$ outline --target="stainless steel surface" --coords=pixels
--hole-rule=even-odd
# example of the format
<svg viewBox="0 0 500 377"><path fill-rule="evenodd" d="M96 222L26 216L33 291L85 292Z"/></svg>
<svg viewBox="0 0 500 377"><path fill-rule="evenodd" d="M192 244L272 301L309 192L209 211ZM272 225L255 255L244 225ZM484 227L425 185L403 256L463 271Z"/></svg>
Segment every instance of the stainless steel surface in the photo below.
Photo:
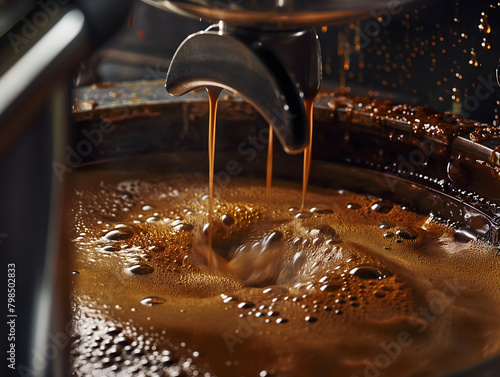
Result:
<svg viewBox="0 0 500 377"><path fill-rule="evenodd" d="M384 0L303 0L261 0L255 1L233 0L218 1L206 0L142 0L145 2L159 8L183 15L202 19L208 21L224 21L233 25L239 26L274 29L279 28L302 28L317 25L346 22L350 20L362 18L369 15L372 10L390 7L399 7L403 3L409 1L388 2Z"/></svg>
<svg viewBox="0 0 500 377"><path fill-rule="evenodd" d="M5 365L1 375L49 377L68 376L70 341L67 331L71 324L69 320L70 274L71 260L60 247L60 203L64 196L63 185L54 174L53 160L65 155L68 141L66 136L70 129L70 90L71 76L81 60L117 30L121 23L120 15L128 13L129 1L118 0L122 7L103 25L99 25L99 5L110 5L110 2L87 0L75 6L78 0L59 2L39 2L28 14L13 12L18 18L5 23L4 14L0 17L0 29L16 24L0 38L0 153L1 205L3 209L0 224L2 260L15 270L15 283L14 322L14 339L2 331L4 353L13 358ZM15 349L14 353L8 353L7 347Z"/></svg>
<svg viewBox="0 0 500 377"><path fill-rule="evenodd" d="M0 0L0 36L7 32L18 20L32 9L36 5L36 0Z"/></svg>
<svg viewBox="0 0 500 377"><path fill-rule="evenodd" d="M9 241L2 245L2 253L7 263L16 265L17 293L15 303L17 318L15 369L3 369L19 375L31 375L40 377L65 376L69 366L69 349L63 348L49 358L41 357L35 359L34 354L43 355L52 347L50 336L61 333L69 317L69 291L55 288L59 285L67 286L65 276L54 273L60 268L67 269L68 258L62 258L58 246L59 214L59 204L62 197L62 184L54 180L51 163L54 155L63 152L70 123L69 116L69 78L78 61L90 51L86 38L87 27L83 13L77 9L67 8L56 14L31 38L21 45L18 50L4 39L0 49L0 56L5 57L0 65L0 86L2 94L0 101L0 176L3 184L0 196L4 210L0 227L8 236Z"/></svg>
<svg viewBox="0 0 500 377"><path fill-rule="evenodd" d="M115 0L120 6L111 1L103 2L95 0L88 1L76 0L71 2L67 1L62 4L53 3L49 6L42 2L25 17L18 21L16 25L0 39L0 88L3 94L0 99L0 156L16 141L23 129L36 115L49 98L52 88L72 75L81 60L113 34L123 21L121 16L128 13L130 1ZM111 6L115 11L114 17L110 17L108 22L102 22L103 13L108 10Z"/></svg>
<svg viewBox="0 0 500 377"><path fill-rule="evenodd" d="M23 124L29 122L47 99L47 91L53 85L70 75L73 68L90 50L86 40L86 31L85 18L82 12L76 9L72 9L67 12L62 12L58 21L46 28L41 38L32 42L27 51L19 51L13 64L8 61L6 67L0 67L0 86L3 94L0 98L0 153L5 152L8 147L12 145L23 128ZM13 48L9 43L0 47L4 51ZM31 106L26 106L27 102Z"/></svg>
<svg viewBox="0 0 500 377"><path fill-rule="evenodd" d="M42 354L51 346L51 338L56 334L65 334L67 330L66 326L71 320L69 298L71 294L71 283L69 273L60 273L70 271L72 264L72 257L66 253L61 240L63 219L64 185L53 175L51 169L46 169L46 178L50 185L50 191L48 216L46 226L48 235L45 246L46 250L43 256L43 261L39 267L41 272L36 285L34 316L32 325L36 330L33 334L32 344L34 352ZM65 154L65 146L71 122L70 115L70 87L68 82L62 82L56 88L50 104L52 144L53 152L52 158L59 159ZM41 377L66 377L71 367L70 354L68 349L62 349L52 358L51 362L44 365L34 361L31 366L35 371L34 375Z"/></svg>

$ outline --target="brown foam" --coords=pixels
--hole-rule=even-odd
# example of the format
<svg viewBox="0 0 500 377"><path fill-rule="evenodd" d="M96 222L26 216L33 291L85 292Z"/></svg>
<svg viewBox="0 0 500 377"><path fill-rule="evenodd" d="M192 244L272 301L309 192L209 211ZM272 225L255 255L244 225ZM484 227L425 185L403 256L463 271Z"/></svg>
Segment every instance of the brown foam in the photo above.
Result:
<svg viewBox="0 0 500 377"><path fill-rule="evenodd" d="M284 183L274 185L272 211L265 207L265 186L256 181L232 178L229 188L218 188L214 205L213 247L218 261L211 269L207 267L205 226L208 206L206 180L203 176L157 176L142 172L122 173L104 170L73 174L73 192L68 201L68 236L75 241L74 314L77 341L74 347L75 375L128 375L138 370L150 376L163 370L167 374L235 376L240 375L257 375L264 370L275 375L365 375L374 369L385 376L436 376L462 369L500 352L498 315L500 310L496 248L479 242L459 243L454 241L453 230L394 205L387 211L377 211L378 199L355 194L315 189L308 192L308 216L297 216L301 193L299 188ZM141 274L130 270L132 266L146 266ZM417 237L405 237L398 229Z"/></svg>

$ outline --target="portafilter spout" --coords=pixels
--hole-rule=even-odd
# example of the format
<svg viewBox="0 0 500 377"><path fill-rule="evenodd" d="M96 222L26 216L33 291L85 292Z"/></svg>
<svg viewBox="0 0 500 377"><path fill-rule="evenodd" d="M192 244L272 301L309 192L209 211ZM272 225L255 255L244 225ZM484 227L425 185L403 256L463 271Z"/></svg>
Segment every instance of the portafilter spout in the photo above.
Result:
<svg viewBox="0 0 500 377"><path fill-rule="evenodd" d="M166 90L173 95L180 96L196 88L214 86L224 88L236 92L253 105L260 114L271 124L283 147L289 153L297 153L303 150L311 137L303 100L313 100L319 90L321 79L321 53L318 37L312 26L359 19L375 9L387 7L387 0L259 0L250 2L242 0L142 0L157 7L183 15L219 22L206 30L191 35L180 45L171 62L166 81Z"/></svg>
<svg viewBox="0 0 500 377"><path fill-rule="evenodd" d="M286 151L291 153L301 151L309 139L309 130L304 105L304 98L314 98L319 88L321 76L321 59L319 43L314 29L295 31L277 31L272 33L228 27L222 22L204 31L191 35L181 44L173 58L167 75L166 90L173 95L178 96L200 87L217 86L237 92L257 109L267 122L272 125L274 131Z"/></svg>

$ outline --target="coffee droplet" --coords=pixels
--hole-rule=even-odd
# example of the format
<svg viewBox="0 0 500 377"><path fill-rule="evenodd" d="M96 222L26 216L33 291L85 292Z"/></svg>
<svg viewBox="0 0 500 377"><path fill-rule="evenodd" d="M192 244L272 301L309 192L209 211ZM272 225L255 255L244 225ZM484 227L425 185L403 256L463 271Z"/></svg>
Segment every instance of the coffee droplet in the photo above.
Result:
<svg viewBox="0 0 500 377"><path fill-rule="evenodd" d="M308 212L300 212L295 215L295 218L300 219L308 219L312 217L312 213Z"/></svg>
<svg viewBox="0 0 500 377"><path fill-rule="evenodd" d="M165 246L161 245L153 245L148 247L148 251L158 253L163 252L165 250Z"/></svg>
<svg viewBox="0 0 500 377"><path fill-rule="evenodd" d="M336 236L336 232L330 225L326 224L321 224L319 225L314 227L312 231L314 231L318 233L318 237L319 236L328 237L326 238L334 237Z"/></svg>
<svg viewBox="0 0 500 377"><path fill-rule="evenodd" d="M357 203L348 203L347 206L347 208L353 210L357 210L361 208L361 207L362 206Z"/></svg>
<svg viewBox="0 0 500 377"><path fill-rule="evenodd" d="M483 40L481 44L481 45L484 49L489 50L491 49L491 45L490 44L486 38L483 38Z"/></svg>
<svg viewBox="0 0 500 377"><path fill-rule="evenodd" d="M265 247L269 245L280 241L283 237L283 233L280 231L274 231L263 239L263 246Z"/></svg>
<svg viewBox="0 0 500 377"><path fill-rule="evenodd" d="M371 205L371 209L376 212L386 214L390 212L394 206L392 202L385 200L380 200Z"/></svg>
<svg viewBox="0 0 500 377"><path fill-rule="evenodd" d="M151 266L146 264L137 264L128 268L128 271L135 274L140 275L144 275L151 274L154 270L155 269Z"/></svg>
<svg viewBox="0 0 500 377"><path fill-rule="evenodd" d="M289 292L289 289L285 287L277 285L273 285L275 286L269 286L264 288L262 292L265 294L285 294Z"/></svg>
<svg viewBox="0 0 500 377"><path fill-rule="evenodd" d="M383 221L379 223L379 228L384 229L390 229L396 226L396 224L394 222L390 221Z"/></svg>
<svg viewBox="0 0 500 377"><path fill-rule="evenodd" d="M114 229L108 232L104 235L104 238L115 241L118 240L123 240L128 239L132 237L134 233L132 229L128 228L121 228L119 229Z"/></svg>
<svg viewBox="0 0 500 377"><path fill-rule="evenodd" d="M373 266L363 265L365 266L360 266L353 268L350 272L350 274L357 277L361 279L370 280L378 280L383 279L391 275L388 271L385 270L378 266Z"/></svg>
<svg viewBox="0 0 500 377"><path fill-rule="evenodd" d="M120 334L123 330L121 327L117 326L112 326L108 328L106 332L109 335L116 335Z"/></svg>
<svg viewBox="0 0 500 377"><path fill-rule="evenodd" d="M491 31L491 27L489 23L487 13L486 15L483 11L481 14L482 18L481 16L479 27L478 25L480 31L485 34L489 34Z"/></svg>
<svg viewBox="0 0 500 377"><path fill-rule="evenodd" d="M333 213L333 210L326 208L311 207L310 212L317 214L329 214Z"/></svg>
<svg viewBox="0 0 500 377"><path fill-rule="evenodd" d="M157 296L149 296L151 297L147 297L141 300L141 304L148 306L152 306L162 304L166 301L164 298Z"/></svg>
<svg viewBox="0 0 500 377"><path fill-rule="evenodd" d="M476 235L471 232L470 229L457 229L454 234L454 240L459 243L466 243L477 238Z"/></svg>
<svg viewBox="0 0 500 377"><path fill-rule="evenodd" d="M315 317L310 316L306 316L305 319L307 322L312 323L316 322L317 320L317 318Z"/></svg>
<svg viewBox="0 0 500 377"><path fill-rule="evenodd" d="M409 227L402 227L396 231L396 235L404 239L411 240L413 240L417 238L418 237L418 233L411 228Z"/></svg>
<svg viewBox="0 0 500 377"><path fill-rule="evenodd" d="M320 288L321 291L326 292L332 292L337 291L341 288L341 284L332 283L329 283L322 285Z"/></svg>
<svg viewBox="0 0 500 377"><path fill-rule="evenodd" d="M222 216L222 221L225 225L230 226L234 224L235 223L235 219L229 214L226 214Z"/></svg>
<svg viewBox="0 0 500 377"><path fill-rule="evenodd" d="M479 66L479 62L478 61L476 52L475 52L473 48L471 51L471 57L469 61L469 64L475 67L477 67Z"/></svg>
<svg viewBox="0 0 500 377"><path fill-rule="evenodd" d="M101 250L105 252L115 252L121 250L119 247L111 245L107 245L101 248Z"/></svg>
<svg viewBox="0 0 500 377"><path fill-rule="evenodd" d="M189 232L193 230L194 229L193 225L184 223L176 223L178 224L174 225L174 229L181 231Z"/></svg>

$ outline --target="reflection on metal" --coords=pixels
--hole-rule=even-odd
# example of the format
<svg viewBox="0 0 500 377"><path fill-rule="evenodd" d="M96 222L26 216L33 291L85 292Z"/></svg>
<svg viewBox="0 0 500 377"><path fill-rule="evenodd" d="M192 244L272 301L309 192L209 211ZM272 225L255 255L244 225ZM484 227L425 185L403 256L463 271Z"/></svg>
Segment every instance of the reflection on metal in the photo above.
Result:
<svg viewBox="0 0 500 377"><path fill-rule="evenodd" d="M6 111L11 104L26 90L30 87L32 82L47 69L48 66L55 61L58 56L81 32L84 26L84 16L79 10L72 10L63 16L59 22L50 30L5 73L0 78L0 85L3 94L0 97L0 114Z"/></svg>
<svg viewBox="0 0 500 377"><path fill-rule="evenodd" d="M320 26L325 24L340 23L368 16L372 10L389 8L396 6L386 0L308 0L285 0L275 1L271 0L251 1L234 0L228 1L198 0L142 0L145 2L159 8L183 15L202 19L208 21L223 21L236 26L240 26L267 29L291 29L301 27ZM409 0L396 2L397 8Z"/></svg>
<svg viewBox="0 0 500 377"><path fill-rule="evenodd" d="M496 69L496 77L497 83L500 87L500 64L499 64Z"/></svg>
<svg viewBox="0 0 500 377"><path fill-rule="evenodd" d="M0 86L2 94L0 98L0 154L5 153L6 149L12 145L18 134L22 131L23 127L40 108L47 99L51 88L62 79L66 79L77 62L88 52L85 40L86 28L84 14L80 10L74 9L67 12L62 12L61 17L54 25L47 30L40 30L41 38L29 42L33 43L24 54L19 52L20 57L10 66L6 68L0 78Z"/></svg>

